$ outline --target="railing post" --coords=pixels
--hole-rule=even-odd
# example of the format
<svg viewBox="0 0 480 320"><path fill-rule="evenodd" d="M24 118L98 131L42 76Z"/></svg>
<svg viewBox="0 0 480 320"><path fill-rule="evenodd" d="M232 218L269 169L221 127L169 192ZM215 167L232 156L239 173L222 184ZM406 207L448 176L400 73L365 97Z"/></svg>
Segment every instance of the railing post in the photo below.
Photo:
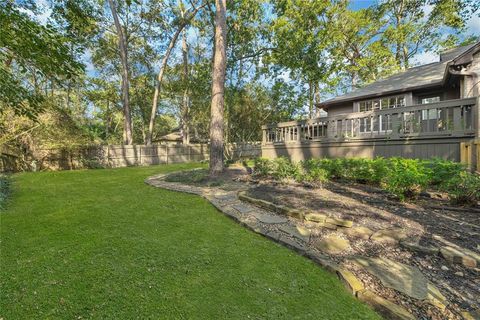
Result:
<svg viewBox="0 0 480 320"><path fill-rule="evenodd" d="M267 129L262 129L262 143L264 146L267 142Z"/></svg>
<svg viewBox="0 0 480 320"><path fill-rule="evenodd" d="M297 128L297 132L296 139L297 142L301 142L302 138L301 137L301 126L300 124L295 128Z"/></svg>
<svg viewBox="0 0 480 320"><path fill-rule="evenodd" d="M474 125L473 125L475 132L475 139L480 139L480 96L478 96L476 100L476 104L473 107Z"/></svg>
<svg viewBox="0 0 480 320"><path fill-rule="evenodd" d="M461 116L462 106L458 106L453 108L453 129L454 135L456 135L462 132L462 118Z"/></svg>
<svg viewBox="0 0 480 320"><path fill-rule="evenodd" d="M401 116L401 112L397 113L395 113L391 114L391 137L393 138L397 138L399 137L400 125L399 117Z"/></svg>

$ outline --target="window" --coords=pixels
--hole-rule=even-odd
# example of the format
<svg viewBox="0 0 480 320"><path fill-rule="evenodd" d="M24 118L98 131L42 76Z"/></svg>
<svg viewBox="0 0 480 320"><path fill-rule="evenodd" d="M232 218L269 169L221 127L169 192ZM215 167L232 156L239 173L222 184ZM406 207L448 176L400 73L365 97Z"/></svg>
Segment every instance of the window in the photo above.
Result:
<svg viewBox="0 0 480 320"><path fill-rule="evenodd" d="M403 107L406 105L404 96L396 96L392 97L388 97L380 99L375 99L364 101L359 102L359 111L362 112L374 110L386 109L399 107Z"/></svg>
<svg viewBox="0 0 480 320"><path fill-rule="evenodd" d="M421 100L421 104L426 104L440 102L440 97L438 96L433 96L435 97L430 97L422 98Z"/></svg>
<svg viewBox="0 0 480 320"><path fill-rule="evenodd" d="M422 120L435 120L438 118L437 115L437 109L430 109L428 110L422 110ZM427 104L440 102L440 96L432 96L430 97L425 97L420 99L421 104Z"/></svg>
<svg viewBox="0 0 480 320"><path fill-rule="evenodd" d="M392 108L403 107L406 105L406 101L405 96L395 96L391 97L387 97L379 99L375 99L364 101L359 102L359 111L362 112L379 110ZM389 115L377 115L377 116L362 118L360 120L360 132L363 133L376 132L384 132L391 129L391 120Z"/></svg>

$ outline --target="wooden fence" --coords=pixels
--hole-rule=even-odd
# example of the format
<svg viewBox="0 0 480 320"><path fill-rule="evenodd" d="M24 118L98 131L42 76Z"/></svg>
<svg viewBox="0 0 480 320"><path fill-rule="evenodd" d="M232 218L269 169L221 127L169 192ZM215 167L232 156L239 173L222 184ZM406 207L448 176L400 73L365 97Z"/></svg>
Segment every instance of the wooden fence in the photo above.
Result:
<svg viewBox="0 0 480 320"><path fill-rule="evenodd" d="M50 149L36 150L33 154L22 167L11 165L19 161L14 161L18 154L6 156L2 152L0 171L39 170L66 170L88 168L113 167L135 166L176 163L196 162L208 160L209 156L209 149L207 144L192 144L188 145L178 144L147 145L104 145L84 146L76 148L66 149ZM233 160L237 160L245 158L251 158L260 156L261 152L260 142L254 143L227 144L225 147L227 158Z"/></svg>

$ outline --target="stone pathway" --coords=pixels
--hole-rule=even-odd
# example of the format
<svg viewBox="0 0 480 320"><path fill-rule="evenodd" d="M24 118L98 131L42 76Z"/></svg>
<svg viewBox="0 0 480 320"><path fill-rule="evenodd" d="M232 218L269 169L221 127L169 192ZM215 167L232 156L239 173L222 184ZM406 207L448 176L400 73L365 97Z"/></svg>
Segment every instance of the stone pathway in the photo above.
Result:
<svg viewBox="0 0 480 320"><path fill-rule="evenodd" d="M336 218L330 218L323 214L313 213L305 213L261 200L248 197L243 190L238 190L238 183L236 188L205 187L186 185L164 181L165 174L148 178L145 182L153 186L181 192L196 194L207 199L218 209L225 214L246 227L294 250L318 263L328 270L337 274L339 278L356 297L372 306L379 312L388 318L397 319L411 319L415 318L407 309L384 298L364 287L363 283L351 272L328 256L350 254L352 244L344 235L348 235L360 241L370 240L385 245L400 245L424 252L435 253L441 252L445 258L453 263L458 263L476 266L477 260L452 247L447 244L445 248L426 248L408 241L408 236L403 230L398 228L382 229L375 232L363 226L355 226L353 221ZM347 260L377 278L383 286L393 289L415 300L428 303L443 311L449 303L436 286L429 282L418 268L404 264L385 258L378 258L354 256ZM325 228L334 232L319 239L315 237L314 231L319 228ZM465 313L462 318L467 319L471 314Z"/></svg>

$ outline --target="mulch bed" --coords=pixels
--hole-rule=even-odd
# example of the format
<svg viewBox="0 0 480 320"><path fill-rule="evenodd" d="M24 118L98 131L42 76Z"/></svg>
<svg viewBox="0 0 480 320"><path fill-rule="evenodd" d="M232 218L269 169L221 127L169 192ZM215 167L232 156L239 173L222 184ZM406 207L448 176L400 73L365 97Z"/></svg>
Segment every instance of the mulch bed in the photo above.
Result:
<svg viewBox="0 0 480 320"><path fill-rule="evenodd" d="M355 226L364 226L374 231L387 228L403 228L412 240L418 240L419 244L441 246L431 235L438 235L459 246L476 252L480 251L480 213L477 208L452 207L445 198L435 195L425 195L411 203L402 203L395 200L383 190L367 185L348 182L332 182L322 188L308 188L295 184L283 184L271 181L254 181L255 185L248 191L249 196L301 210L320 213L333 217L353 220ZM451 304L448 309L458 311L480 309L480 269L467 269L460 265L449 265L440 255L430 255L412 251L400 246L383 245L370 240L349 239L353 250L331 257L338 262L345 263L348 258L355 255L372 256L381 256L418 267L425 276L441 290ZM410 305L408 298L392 290L378 285L378 280L367 273L356 269L356 275L362 279L366 287L370 287L383 296L407 305L408 309L419 316L442 319L447 316L454 317L448 312L442 315L429 306ZM321 228L315 231L317 237L322 237L327 234L340 232Z"/></svg>

